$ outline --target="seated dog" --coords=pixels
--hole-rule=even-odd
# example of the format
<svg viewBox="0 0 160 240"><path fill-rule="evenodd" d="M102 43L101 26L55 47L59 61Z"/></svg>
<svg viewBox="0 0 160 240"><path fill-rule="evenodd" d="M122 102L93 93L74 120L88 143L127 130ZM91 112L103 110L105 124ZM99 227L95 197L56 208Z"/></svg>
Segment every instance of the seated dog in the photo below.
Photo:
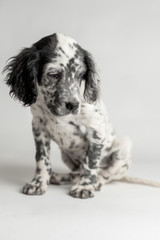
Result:
<svg viewBox="0 0 160 240"><path fill-rule="evenodd" d="M36 149L36 167L35 174L31 182L23 187L23 193L30 195L39 195L44 193L47 189L49 184L63 184L72 183L73 185L69 194L77 198L88 198L94 196L94 190L100 190L102 185L111 181L121 179L126 175L130 163L131 147L131 141L126 137L117 137L108 120L108 116L100 96L100 81L97 74L95 64L90 53L79 46L75 40L62 34L54 34L43 38L28 48L23 49L19 54L11 59L5 69L7 71L6 82L10 87L10 93L22 102L24 106L30 106L33 117L32 126ZM59 145L63 161L72 171L68 174L57 174L52 170L49 157L50 153L50 143L51 139Z"/></svg>

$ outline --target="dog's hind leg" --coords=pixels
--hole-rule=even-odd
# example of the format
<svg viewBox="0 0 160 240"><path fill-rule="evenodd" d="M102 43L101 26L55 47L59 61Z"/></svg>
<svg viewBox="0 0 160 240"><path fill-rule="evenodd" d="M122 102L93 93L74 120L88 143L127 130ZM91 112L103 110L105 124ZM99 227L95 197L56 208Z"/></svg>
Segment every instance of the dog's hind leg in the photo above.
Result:
<svg viewBox="0 0 160 240"><path fill-rule="evenodd" d="M102 158L99 169L99 173L97 179L97 181L94 187L95 187L95 190L100 190L101 187L106 183L108 183L114 180L119 180L123 178L127 174L129 166L130 166L131 158L131 150L132 144L129 138L127 137L117 137L113 142L111 149L108 152L106 156Z"/></svg>

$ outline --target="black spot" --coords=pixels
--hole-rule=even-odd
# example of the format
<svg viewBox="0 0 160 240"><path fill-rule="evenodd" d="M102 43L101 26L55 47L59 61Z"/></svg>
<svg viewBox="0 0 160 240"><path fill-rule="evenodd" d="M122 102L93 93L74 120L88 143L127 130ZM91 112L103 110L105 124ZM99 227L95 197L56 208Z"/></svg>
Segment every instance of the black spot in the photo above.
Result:
<svg viewBox="0 0 160 240"><path fill-rule="evenodd" d="M123 167L128 169L129 168L128 164L126 164L121 167Z"/></svg>
<svg viewBox="0 0 160 240"><path fill-rule="evenodd" d="M101 138L97 135L97 131L95 130L93 130L93 132L92 136L95 140L96 139L100 140Z"/></svg>
<svg viewBox="0 0 160 240"><path fill-rule="evenodd" d="M35 143L36 145L36 161L40 161L42 158L42 157L46 156L45 149L44 151L44 146L42 140L37 141L37 139Z"/></svg>
<svg viewBox="0 0 160 240"><path fill-rule="evenodd" d="M78 58L79 54L78 50L76 50L74 57L74 58Z"/></svg>
<svg viewBox="0 0 160 240"><path fill-rule="evenodd" d="M48 168L47 171L50 176L51 176L52 172L52 169L50 168Z"/></svg>
<svg viewBox="0 0 160 240"><path fill-rule="evenodd" d="M92 184L96 182L96 177L97 179L96 175L90 175L90 177L89 178Z"/></svg>
<svg viewBox="0 0 160 240"><path fill-rule="evenodd" d="M112 145L111 147L107 147L106 150L108 152L110 152L112 148Z"/></svg>
<svg viewBox="0 0 160 240"><path fill-rule="evenodd" d="M49 159L45 159L44 163L45 161L45 166L49 166L50 164L48 160Z"/></svg>
<svg viewBox="0 0 160 240"><path fill-rule="evenodd" d="M107 156L102 159L103 165L104 163L103 169L106 170L111 167L115 164L115 161L118 161L120 159L119 156L119 150L118 150L114 152L113 152L108 156Z"/></svg>
<svg viewBox="0 0 160 240"><path fill-rule="evenodd" d="M37 167L36 169L36 173L39 174L41 173L41 168Z"/></svg>
<svg viewBox="0 0 160 240"><path fill-rule="evenodd" d="M64 139L60 138L61 143L63 146L63 140Z"/></svg>
<svg viewBox="0 0 160 240"><path fill-rule="evenodd" d="M40 135L40 131L33 126L32 129L35 137L39 137Z"/></svg>
<svg viewBox="0 0 160 240"><path fill-rule="evenodd" d="M64 54L66 55L66 53L64 51L61 47L57 48Z"/></svg>
<svg viewBox="0 0 160 240"><path fill-rule="evenodd" d="M48 147L49 147L50 143L49 145L49 142L45 142L45 146Z"/></svg>
<svg viewBox="0 0 160 240"><path fill-rule="evenodd" d="M39 177L33 178L33 180L37 185L38 183L41 184L42 182L42 177L40 175Z"/></svg>
<svg viewBox="0 0 160 240"><path fill-rule="evenodd" d="M73 148L75 144L75 142L73 140L70 144L69 149Z"/></svg>
<svg viewBox="0 0 160 240"><path fill-rule="evenodd" d="M72 64L74 63L75 59L73 58L72 57L69 61L69 64L73 65Z"/></svg>
<svg viewBox="0 0 160 240"><path fill-rule="evenodd" d="M77 48L79 47L77 43L73 43L73 46Z"/></svg>
<svg viewBox="0 0 160 240"><path fill-rule="evenodd" d="M108 177L103 176L104 179L108 180L110 178Z"/></svg>
<svg viewBox="0 0 160 240"><path fill-rule="evenodd" d="M71 66L70 70L74 73L76 72L76 70L75 66Z"/></svg>
<svg viewBox="0 0 160 240"><path fill-rule="evenodd" d="M76 127L80 127L74 123L74 122L71 121L68 123Z"/></svg>

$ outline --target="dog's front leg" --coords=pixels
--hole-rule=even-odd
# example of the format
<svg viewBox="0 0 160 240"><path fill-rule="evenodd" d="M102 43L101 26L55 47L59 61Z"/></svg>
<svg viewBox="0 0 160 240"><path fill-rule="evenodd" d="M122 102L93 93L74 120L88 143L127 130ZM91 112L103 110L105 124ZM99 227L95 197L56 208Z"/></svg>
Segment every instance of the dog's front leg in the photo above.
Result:
<svg viewBox="0 0 160 240"><path fill-rule="evenodd" d="M85 160L82 164L81 169L80 181L75 185L72 188L70 192L70 195L77 198L85 198L94 197L94 185L96 181L97 177L97 172L100 160L101 152L103 147L104 139L102 136L98 136L98 132L95 129L91 128L90 127L88 137L89 145L87 153Z"/></svg>
<svg viewBox="0 0 160 240"><path fill-rule="evenodd" d="M30 195L39 195L44 194L47 189L49 182L51 174L51 165L49 160L50 144L50 139L46 131L42 120L38 118L34 118L32 124L33 133L35 141L36 149L36 169L34 177L30 184L26 184L23 188L23 193Z"/></svg>

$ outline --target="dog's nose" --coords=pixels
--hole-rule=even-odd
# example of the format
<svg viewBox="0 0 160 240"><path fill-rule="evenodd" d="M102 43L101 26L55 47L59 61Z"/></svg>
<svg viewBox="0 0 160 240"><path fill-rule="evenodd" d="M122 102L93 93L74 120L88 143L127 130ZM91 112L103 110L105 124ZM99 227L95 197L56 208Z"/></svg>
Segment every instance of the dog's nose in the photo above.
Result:
<svg viewBox="0 0 160 240"><path fill-rule="evenodd" d="M74 111L72 110L77 110L79 106L79 103L77 102L66 102L66 109L67 109L71 111L71 110Z"/></svg>

